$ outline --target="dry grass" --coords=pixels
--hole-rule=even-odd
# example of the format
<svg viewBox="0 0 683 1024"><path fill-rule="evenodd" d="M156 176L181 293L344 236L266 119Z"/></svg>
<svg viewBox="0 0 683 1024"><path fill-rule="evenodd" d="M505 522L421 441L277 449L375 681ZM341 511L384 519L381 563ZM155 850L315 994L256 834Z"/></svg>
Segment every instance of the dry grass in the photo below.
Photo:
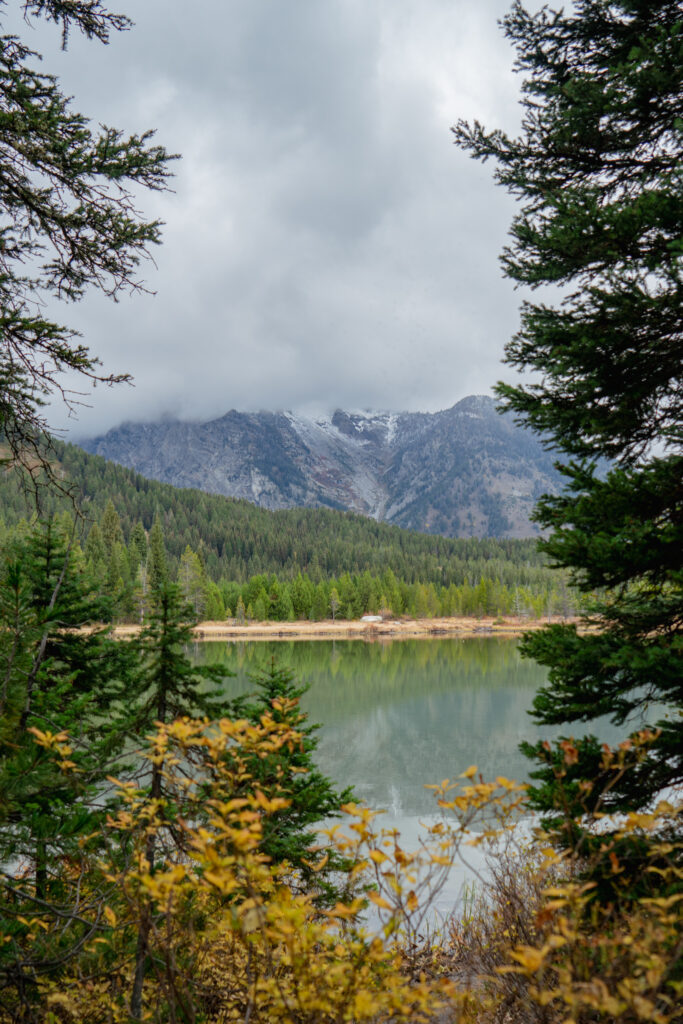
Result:
<svg viewBox="0 0 683 1024"><path fill-rule="evenodd" d="M534 620L517 617L508 617L503 620L493 618L444 617L436 618L390 620L380 623L367 623L357 620L311 622L307 621L279 622L253 622L243 625L235 624L231 621L212 621L199 623L195 629L197 640L237 639L241 640L342 639L361 639L369 642L386 640L440 636L460 636L465 637L495 635L504 636L517 636L528 630L540 629L548 623L548 618ZM134 635L140 630L136 625L115 626L115 635L122 637ZM555 616L550 622L569 621Z"/></svg>

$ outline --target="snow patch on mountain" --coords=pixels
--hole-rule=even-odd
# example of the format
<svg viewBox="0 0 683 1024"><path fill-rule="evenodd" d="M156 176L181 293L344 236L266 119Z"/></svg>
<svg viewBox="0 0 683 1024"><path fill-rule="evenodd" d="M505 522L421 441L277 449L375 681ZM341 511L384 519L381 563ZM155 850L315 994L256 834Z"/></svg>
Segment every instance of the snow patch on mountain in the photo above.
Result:
<svg viewBox="0 0 683 1024"><path fill-rule="evenodd" d="M159 480L249 500L272 510L299 506L347 509L405 527L448 535L530 536L537 530L528 520L535 500L541 492L558 490L558 478L550 456L532 434L515 426L511 417L497 414L492 398L474 395L439 413L415 413L338 409L330 416L309 416L291 412L240 413L233 410L216 420L200 423L169 421L153 424L125 424L81 446Z"/></svg>

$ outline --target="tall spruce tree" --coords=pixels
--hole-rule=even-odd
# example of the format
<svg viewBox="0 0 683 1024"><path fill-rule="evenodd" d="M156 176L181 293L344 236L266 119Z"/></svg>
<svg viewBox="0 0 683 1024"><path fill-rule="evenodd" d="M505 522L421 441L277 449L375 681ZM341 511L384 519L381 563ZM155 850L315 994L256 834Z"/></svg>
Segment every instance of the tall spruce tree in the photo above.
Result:
<svg viewBox="0 0 683 1024"><path fill-rule="evenodd" d="M0 561L0 894L0 1015L13 1020L34 1020L29 1007L40 998L41 985L79 954L86 940L96 935L105 894L97 885L83 892L83 875L93 870L106 811L106 778L114 769L123 738L111 724L128 662L127 649L95 624L103 618L103 604L70 539L53 521L36 525L30 537L10 539ZM70 771L48 749L35 740L39 735L68 734ZM32 938L29 920L37 914L42 920L40 939Z"/></svg>
<svg viewBox="0 0 683 1024"><path fill-rule="evenodd" d="M564 766L563 790L585 804L587 782L596 801L609 783L603 806L614 809L646 806L660 790L683 783L683 326L683 11L679 0L579 0L565 10L530 13L516 2L502 24L517 50L517 70L523 74L523 125L518 138L461 122L454 131L459 144L481 160L495 159L497 180L522 202L501 261L507 276L532 289L553 286L549 300L523 303L520 330L505 348L508 365L533 373L530 383L497 386L502 405L551 441L564 465L565 492L541 499L535 518L550 535L541 544L555 565L570 568L574 584L587 595L597 591L588 620L600 628L586 635L570 624L552 626L525 639L522 650L549 668L549 682L535 698L533 715L542 724L589 722L605 714L628 732L647 722L659 731L644 761L618 779L603 772L600 743L590 735L577 743L576 763ZM543 761L532 796L538 808L549 811L558 805L557 780L547 750L527 744L526 753Z"/></svg>
<svg viewBox="0 0 683 1024"><path fill-rule="evenodd" d="M229 710L229 702L221 696L218 685L227 672L220 667L193 665L187 649L193 640L192 629L196 622L193 608L185 601L180 587L163 578L152 588L149 617L135 644L138 654L138 673L126 681L125 704L122 700L122 730L133 739L143 738L153 732L156 723L168 723L183 716L217 718ZM173 847L176 841L173 819L177 812L178 794L170 791L166 785L163 759L156 759L136 772L139 784L147 789L152 801L157 803L167 825L163 838ZM141 919L135 957L135 967L131 998L131 1014L136 1021L142 1013L142 993L147 964L149 938L153 923L151 904ZM160 836L150 835L144 853L152 873L157 859L165 852L159 848Z"/></svg>
<svg viewBox="0 0 683 1024"><path fill-rule="evenodd" d="M168 568L163 529L160 517L157 513L149 535L149 540L147 562L147 571L149 587L153 592L159 590L168 579Z"/></svg>

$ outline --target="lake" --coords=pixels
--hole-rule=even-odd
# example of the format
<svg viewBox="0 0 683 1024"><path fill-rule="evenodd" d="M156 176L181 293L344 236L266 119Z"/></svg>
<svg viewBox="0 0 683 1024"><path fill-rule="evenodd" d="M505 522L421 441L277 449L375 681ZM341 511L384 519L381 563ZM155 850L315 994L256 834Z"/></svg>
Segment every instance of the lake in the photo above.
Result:
<svg viewBox="0 0 683 1024"><path fill-rule="evenodd" d="M368 643L356 640L304 641L201 642L193 647L197 663L221 664L236 676L225 680L226 693L232 696L254 689L247 676L267 666L273 658L311 688L301 702L311 722L321 723L316 760L322 770L340 784L353 784L359 797L374 806L412 817L431 813L434 801L423 785L455 777L474 763L488 780L500 775L527 782L530 764L518 749L520 741L572 733L569 725L561 729L538 728L528 713L536 691L546 681L546 669L519 656L516 639L454 637ZM609 742L620 738L618 731L601 722L598 733ZM585 726L578 722L576 732L581 735Z"/></svg>
<svg viewBox="0 0 683 1024"><path fill-rule="evenodd" d="M311 722L321 723L316 760L320 768L340 786L354 785L357 797L385 812L380 824L399 829L408 848L417 843L421 822L433 818L437 811L432 794L423 785L455 777L475 763L486 780L499 775L527 782L530 764L518 750L520 741L571 733L571 727L560 729L538 728L528 714L535 692L546 680L545 669L519 656L516 640L496 637L459 638L450 637L368 643L358 640L247 642L199 642L193 647L196 662L223 665L236 676L225 680L226 693L232 697L254 689L247 676L268 665L273 658L311 688L301 702ZM458 870L438 902L443 911L453 905L465 874ZM622 738L608 724L591 725L607 742Z"/></svg>

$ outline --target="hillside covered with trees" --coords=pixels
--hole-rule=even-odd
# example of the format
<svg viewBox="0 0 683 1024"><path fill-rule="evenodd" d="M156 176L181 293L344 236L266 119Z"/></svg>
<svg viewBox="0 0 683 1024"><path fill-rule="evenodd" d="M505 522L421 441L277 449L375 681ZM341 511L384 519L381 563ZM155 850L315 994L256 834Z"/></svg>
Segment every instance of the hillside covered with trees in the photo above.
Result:
<svg viewBox="0 0 683 1024"><path fill-rule="evenodd" d="M227 616L265 620L356 618L367 612L410 616L569 613L574 609L573 596L560 577L545 565L534 540L486 539L451 539L404 530L347 512L301 509L271 512L241 501L155 482L71 445L56 444L58 463L55 469L72 496L49 489L39 491L42 516L73 517L73 501L84 512L76 525L76 536L95 579L100 579L118 620L138 620L149 574L161 550L169 577L179 581L200 618L221 619ZM16 475L8 470L0 480L0 511L5 530L23 529L31 507Z"/></svg>

